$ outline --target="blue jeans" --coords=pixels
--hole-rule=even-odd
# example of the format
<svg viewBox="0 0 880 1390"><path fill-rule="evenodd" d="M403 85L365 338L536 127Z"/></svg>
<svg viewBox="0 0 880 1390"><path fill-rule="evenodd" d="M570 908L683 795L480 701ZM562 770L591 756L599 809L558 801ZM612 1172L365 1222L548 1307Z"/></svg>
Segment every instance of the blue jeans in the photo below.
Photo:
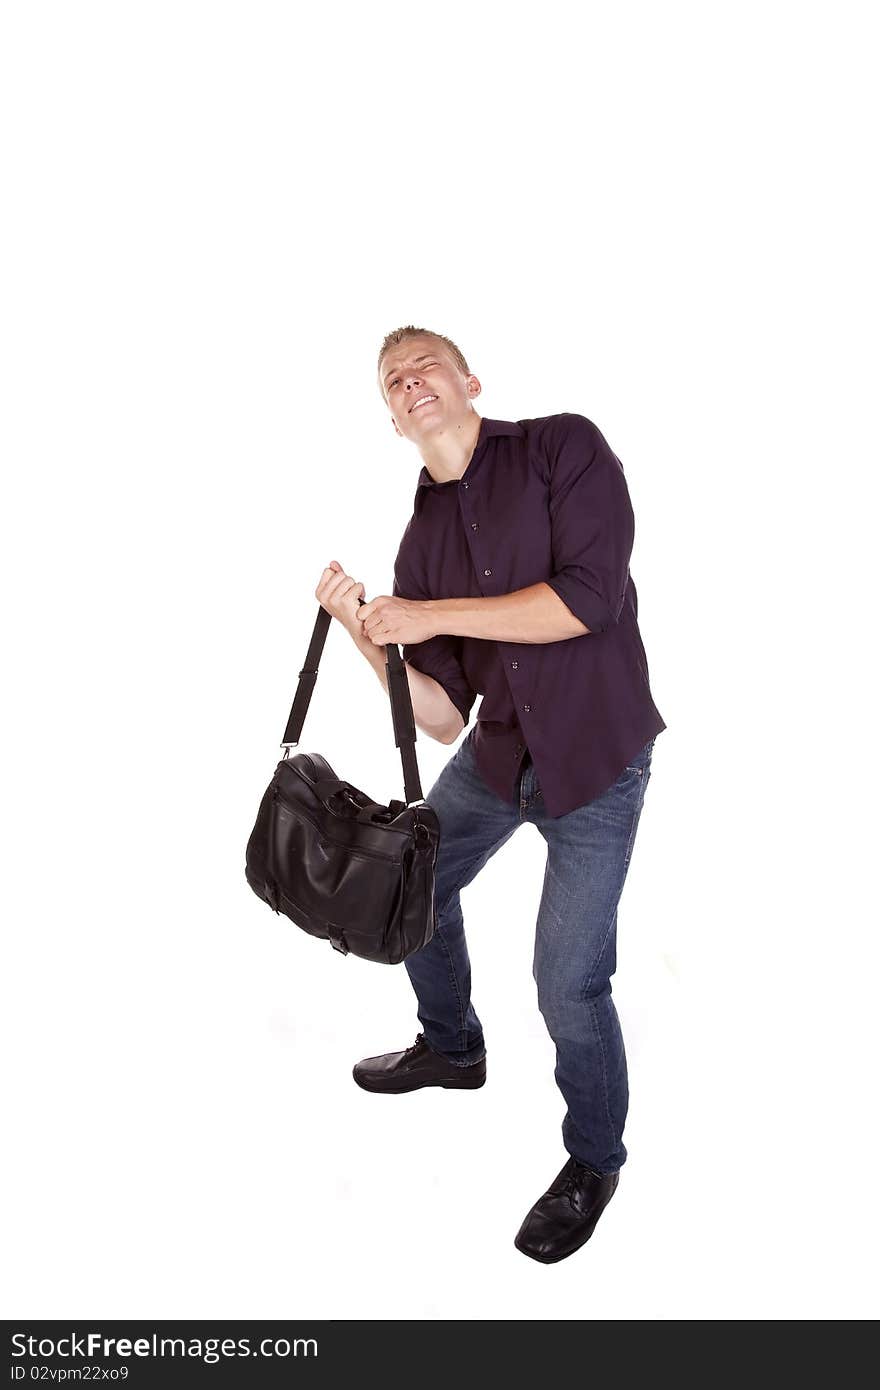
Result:
<svg viewBox="0 0 880 1390"><path fill-rule="evenodd" d="M627 1159L622 1137L628 1105L628 1083L624 1044L609 981L616 968L617 908L628 869L651 767L653 737L609 789L587 804L555 819L547 816L533 763L527 758L517 784L517 806L508 805L485 785L474 762L471 731L441 772L426 798L439 817L441 836L435 871L436 928L431 941L404 962L418 1000L418 1015L427 1043L455 1064L466 1066L486 1056L482 1028L471 1000L471 974L459 893L525 820L536 826L549 847L537 922L533 972L537 986L538 1005L556 1049L555 1078L568 1109L561 1129L567 1153L599 1174L616 1172Z"/></svg>

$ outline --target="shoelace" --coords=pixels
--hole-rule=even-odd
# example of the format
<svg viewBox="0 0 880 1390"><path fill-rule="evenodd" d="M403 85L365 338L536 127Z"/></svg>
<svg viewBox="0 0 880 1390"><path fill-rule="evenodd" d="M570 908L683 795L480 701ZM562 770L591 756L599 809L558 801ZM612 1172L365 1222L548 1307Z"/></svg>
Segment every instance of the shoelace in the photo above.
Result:
<svg viewBox="0 0 880 1390"><path fill-rule="evenodd" d="M571 1199L576 1189L582 1185L586 1175L595 1176L589 1168L581 1164L577 1160L573 1160L558 1185L554 1190L558 1195L567 1197Z"/></svg>
<svg viewBox="0 0 880 1390"><path fill-rule="evenodd" d="M576 1166L572 1165L563 1178L560 1187L560 1195L572 1196L578 1181L578 1170Z"/></svg>

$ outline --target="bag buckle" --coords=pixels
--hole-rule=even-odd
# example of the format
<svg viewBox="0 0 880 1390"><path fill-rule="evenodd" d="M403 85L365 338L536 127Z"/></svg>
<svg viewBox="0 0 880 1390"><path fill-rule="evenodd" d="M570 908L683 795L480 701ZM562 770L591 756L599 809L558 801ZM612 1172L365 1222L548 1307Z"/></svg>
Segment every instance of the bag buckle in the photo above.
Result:
<svg viewBox="0 0 880 1390"><path fill-rule="evenodd" d="M343 931L333 923L327 921L326 925L327 935L333 948L344 955L348 954L349 950L345 942Z"/></svg>

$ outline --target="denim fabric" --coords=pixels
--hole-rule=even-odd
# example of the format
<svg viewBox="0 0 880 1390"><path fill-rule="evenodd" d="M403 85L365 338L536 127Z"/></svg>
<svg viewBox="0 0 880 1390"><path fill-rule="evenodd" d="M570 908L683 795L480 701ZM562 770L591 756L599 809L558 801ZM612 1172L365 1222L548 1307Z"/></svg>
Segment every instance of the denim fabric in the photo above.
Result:
<svg viewBox="0 0 880 1390"><path fill-rule="evenodd" d="M475 765L472 730L441 772L426 798L439 817L441 836L435 872L436 929L431 942L404 962L418 1000L418 1017L428 1044L455 1063L468 1066L486 1055L482 1027L471 1000L471 974L459 893L525 821L535 825L549 846L536 929L533 971L537 986L538 1005L556 1049L555 1077L568 1109L561 1129L567 1153L599 1174L616 1172L627 1159L622 1136L629 1102L625 1049L609 980L616 968L617 909L630 861L651 768L653 737L609 789L583 806L554 819L546 814L533 762L527 758L519 772L517 806L509 805L486 786Z"/></svg>

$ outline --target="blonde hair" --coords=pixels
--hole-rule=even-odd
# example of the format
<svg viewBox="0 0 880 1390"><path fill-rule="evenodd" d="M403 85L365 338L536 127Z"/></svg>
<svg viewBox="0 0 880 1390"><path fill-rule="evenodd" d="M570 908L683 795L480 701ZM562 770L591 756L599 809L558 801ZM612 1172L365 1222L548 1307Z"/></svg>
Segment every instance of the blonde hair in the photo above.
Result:
<svg viewBox="0 0 880 1390"><path fill-rule="evenodd" d="M409 324L399 328L386 335L379 353L377 365L378 384L383 400L387 399L381 377L382 360L389 349L418 336L425 336L443 344L449 352L460 371L466 376L472 373L462 352L452 340L442 334Z"/></svg>

